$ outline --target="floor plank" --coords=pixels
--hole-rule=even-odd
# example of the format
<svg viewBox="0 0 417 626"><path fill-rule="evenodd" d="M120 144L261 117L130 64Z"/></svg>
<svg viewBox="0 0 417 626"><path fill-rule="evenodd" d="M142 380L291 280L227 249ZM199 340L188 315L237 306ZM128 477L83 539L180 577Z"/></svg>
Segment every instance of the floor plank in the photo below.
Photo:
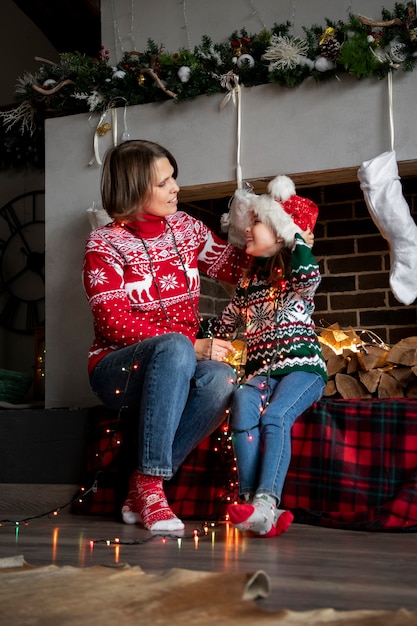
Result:
<svg viewBox="0 0 417 626"><path fill-rule="evenodd" d="M218 523L196 539L193 531L202 532L203 521L187 521L184 537L178 538L155 536L138 526L127 526L112 519L72 515L67 505L78 487L70 485L3 485L0 489L0 558L23 555L26 562L36 565L70 565L78 567L120 563L139 566L147 573L161 573L172 568L219 572L246 572L265 571L271 580L271 592L268 598L258 601L259 606L271 612L283 608L299 611L330 607L339 610L370 609L376 610L417 609L417 568L415 564L417 533L375 533L339 530L295 524L282 536L270 539L249 538L226 523ZM57 517L51 512L56 507L61 509Z"/></svg>

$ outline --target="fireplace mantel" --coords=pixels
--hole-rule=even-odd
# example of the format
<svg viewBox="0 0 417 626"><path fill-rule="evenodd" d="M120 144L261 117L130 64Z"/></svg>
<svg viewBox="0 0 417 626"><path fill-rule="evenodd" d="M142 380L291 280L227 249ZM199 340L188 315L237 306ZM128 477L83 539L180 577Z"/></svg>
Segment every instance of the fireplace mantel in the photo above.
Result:
<svg viewBox="0 0 417 626"><path fill-rule="evenodd" d="M349 77L319 85L309 82L291 90L268 84L242 90L241 156L242 178L254 181L255 191L263 191L268 180L278 174L290 174L298 187L341 183L356 180L356 172L362 162L390 149L387 81L359 80ZM90 390L87 375L87 354L92 338L92 319L82 288L80 275L85 241L90 228L86 212L88 207L99 200L100 165L92 162L94 130L98 120L87 114L46 120L46 339L45 404L46 408L93 406L97 400ZM171 101L128 107L127 120L130 137L157 141L172 150L179 163L178 182L182 188L181 201L188 202L195 199L228 197L235 190L237 153L237 112L232 100L221 110L222 95L200 96L194 101L177 104ZM401 176L415 174L417 159L417 145L411 122L414 118L417 86L414 74L395 73L393 84L393 115L395 131L395 148ZM101 157L112 141L111 132L99 140ZM122 130L123 108L118 113Z"/></svg>

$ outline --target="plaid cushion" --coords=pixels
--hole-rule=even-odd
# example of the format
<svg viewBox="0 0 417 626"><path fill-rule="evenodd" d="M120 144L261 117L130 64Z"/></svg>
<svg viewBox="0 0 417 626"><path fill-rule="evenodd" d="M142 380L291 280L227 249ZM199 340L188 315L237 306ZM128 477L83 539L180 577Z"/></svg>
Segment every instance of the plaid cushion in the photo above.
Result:
<svg viewBox="0 0 417 626"><path fill-rule="evenodd" d="M282 505L294 511L296 521L332 527L368 530L417 530L417 399L355 399L351 400L322 400L299 417L292 430L292 459L284 487Z"/></svg>
<svg viewBox="0 0 417 626"><path fill-rule="evenodd" d="M127 494L129 476L135 468L135 422L126 411L119 420L117 414L101 406L91 408L88 420L88 425L84 480L82 486L72 499L71 512L75 514L111 516L121 517L120 511ZM230 444L226 445L227 432L221 427L210 436L206 438L187 458L173 479L164 483L165 492L173 511L182 519L217 520L224 516L230 488L231 469L233 465L233 453Z"/></svg>
<svg viewBox="0 0 417 626"><path fill-rule="evenodd" d="M417 399L326 400L317 403L297 419L292 431L292 457L283 492L282 506L292 510L297 522L338 528L385 531L417 531ZM128 478L134 467L134 434L128 432L134 421L115 422L115 416L100 406L93 411L87 449L85 486L89 492L76 494L72 506L72 512L82 514L118 515L126 494ZM220 520L223 516L228 498L237 497L234 488L234 463L229 441L221 428L203 442L191 453L173 479L165 484L166 495L175 513L184 519Z"/></svg>
<svg viewBox="0 0 417 626"><path fill-rule="evenodd" d="M75 514L100 515L109 515L120 514L120 510L126 495L129 476L134 467L134 436L132 432L132 425L127 413L119 420L117 413L108 410L102 406L97 406L90 409L88 417L87 440L85 462L85 474L81 488L73 497L71 505L71 512Z"/></svg>
<svg viewBox="0 0 417 626"><path fill-rule="evenodd" d="M172 509L181 519L200 519L217 521L224 518L229 497L235 497L232 487L234 459L233 451L226 446L224 431L220 428L207 438L190 454L174 477L164 485L166 495Z"/></svg>

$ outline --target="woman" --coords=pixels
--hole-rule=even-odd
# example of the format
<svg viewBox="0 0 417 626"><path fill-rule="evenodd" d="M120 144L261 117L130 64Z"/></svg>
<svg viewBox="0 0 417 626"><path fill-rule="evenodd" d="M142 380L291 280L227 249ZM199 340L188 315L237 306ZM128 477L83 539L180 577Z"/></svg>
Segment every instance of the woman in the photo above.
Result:
<svg viewBox="0 0 417 626"><path fill-rule="evenodd" d="M176 532L184 529L184 524L171 510L163 490L163 481L171 478L193 448L217 428L224 418L235 383L234 370L222 360L234 349L229 341L207 337L196 339L200 329L198 309L200 290L199 270L212 277L235 285L246 258L242 251L218 238L200 221L177 209L179 188L176 182L178 170L176 160L167 149L151 141L131 140L110 149L105 156L101 179L102 204L112 221L107 226L98 228L91 233L86 243L83 268L83 283L93 315L95 338L89 353L88 369L92 389L105 406L117 410L127 408L137 416L137 468L130 477L128 495L121 512L125 523L141 522L150 531Z"/></svg>
<svg viewBox="0 0 417 626"><path fill-rule="evenodd" d="M289 527L293 518L292 513L279 508L282 491L291 456L291 428L298 416L322 396L327 378L326 366L311 316L314 309L313 297L320 282L319 268L311 251L313 240L312 230L319 210L310 200L296 196L292 181L286 177L277 177L269 186L271 193L253 197L250 224L245 228L246 252L253 258L247 274L240 279L232 301L212 325L212 330L220 336L232 337L240 327L247 339L246 381L235 392L231 409L232 423L232 440L237 462L239 493L244 502L228 505L229 520L240 530L246 530L263 537L279 535Z"/></svg>

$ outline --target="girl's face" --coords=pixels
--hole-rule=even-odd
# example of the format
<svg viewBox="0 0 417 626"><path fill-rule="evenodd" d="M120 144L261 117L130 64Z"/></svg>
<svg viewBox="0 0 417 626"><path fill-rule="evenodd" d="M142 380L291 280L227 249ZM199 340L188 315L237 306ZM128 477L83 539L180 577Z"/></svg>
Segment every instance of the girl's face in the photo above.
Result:
<svg viewBox="0 0 417 626"><path fill-rule="evenodd" d="M148 204L145 205L143 212L147 214L159 217L164 217L176 213L178 202L178 194L180 189L173 177L174 170L167 157L163 157L155 160L154 165L154 170L153 181L151 191L151 198Z"/></svg>
<svg viewBox="0 0 417 626"><path fill-rule="evenodd" d="M283 239L278 237L271 228L259 220L256 215L252 215L251 225L245 229L246 243L246 247L245 249L248 254L255 257L271 257L284 247L284 243Z"/></svg>

